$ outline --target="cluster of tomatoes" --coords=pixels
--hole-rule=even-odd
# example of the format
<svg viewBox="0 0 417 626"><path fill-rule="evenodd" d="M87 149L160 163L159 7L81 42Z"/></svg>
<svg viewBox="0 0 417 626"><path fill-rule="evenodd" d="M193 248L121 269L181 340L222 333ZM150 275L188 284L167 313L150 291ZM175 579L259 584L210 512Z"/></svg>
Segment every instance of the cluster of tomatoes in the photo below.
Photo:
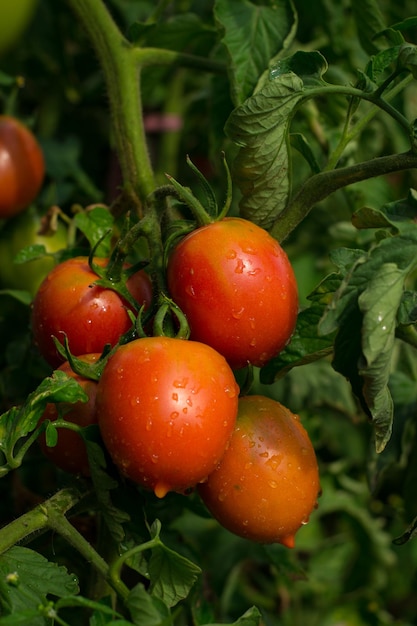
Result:
<svg viewBox="0 0 417 626"><path fill-rule="evenodd" d="M97 423L110 459L123 476L162 498L170 491L185 493L195 489L211 513L224 527L241 536L260 542L279 542L292 548L295 535L316 505L319 488L318 466L312 444L298 417L276 401L259 395L242 395L234 373L248 365L261 367L285 347L294 329L298 310L297 286L292 267L283 249L265 230L244 219L224 217L201 226L182 238L170 253L164 270L169 298L186 318L189 335L186 339L158 334L138 336L134 321L142 310L152 310L156 297L151 279L143 269L135 271L127 264L120 268L125 279L121 290L102 280L110 259L78 257L61 262L46 275L33 299L31 324L35 345L48 363L78 380L89 401L63 406L49 403L41 420L54 422L61 417L75 428L60 428L56 446L47 445L45 431L40 438L41 449L63 470L88 476L90 469L85 447L81 445L79 428ZM7 145L7 172L10 197L1 199L0 212L3 218L18 213L38 194L45 170L36 140L13 118L0 117L0 147ZM28 148L25 154L28 176L24 195L14 178L18 154L22 155L20 140ZM87 365L102 364L98 377L77 373L64 355L69 353ZM70 353L57 349L57 341L65 344Z"/></svg>
<svg viewBox="0 0 417 626"><path fill-rule="evenodd" d="M296 531L305 522L316 504L319 487L317 463L311 442L298 418L276 401L260 396L241 397L234 371L249 365L262 366L286 345L295 326L298 303L296 281L286 253L266 231L241 218L225 218L198 228L183 238L169 255L166 271L168 294L184 313L191 331L188 339L165 336L133 337L119 345L119 340L132 326L133 305L117 292L102 285L87 258L72 258L56 266L43 281L33 301L32 322L34 341L48 363L78 378L90 399L85 406L71 405L64 418L84 426L97 421L106 450L122 475L162 498L169 491L184 493L196 489L213 516L227 529L250 539L293 546ZM75 432L64 431L53 449L42 442L43 449L65 470L88 473L88 461ZM65 338L70 352L84 361L98 361L105 344L113 346L97 382L73 373L57 349L54 339ZM146 309L152 305L152 283L143 269L131 274L126 284L136 303ZM49 405L42 419L58 419L58 407ZM109 261L96 258L96 269Z"/></svg>

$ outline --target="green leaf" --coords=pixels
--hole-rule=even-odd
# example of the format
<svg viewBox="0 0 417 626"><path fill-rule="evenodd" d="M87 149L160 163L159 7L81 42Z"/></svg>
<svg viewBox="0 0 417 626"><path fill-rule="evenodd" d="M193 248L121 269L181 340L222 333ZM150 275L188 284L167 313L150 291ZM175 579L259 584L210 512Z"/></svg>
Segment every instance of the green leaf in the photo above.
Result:
<svg viewBox="0 0 417 626"><path fill-rule="evenodd" d="M302 97L302 80L293 74L286 74L277 81L269 83L259 92L233 111L225 126L226 135L240 147L232 168L234 181L241 191L240 211L242 216L266 228L272 225L276 217L285 207L289 192L289 182L288 173L289 163L288 144L289 121L293 110Z"/></svg>
<svg viewBox="0 0 417 626"><path fill-rule="evenodd" d="M405 68L409 70L415 79L417 76L417 46L413 45L407 43L402 46L398 58L398 66L401 68Z"/></svg>
<svg viewBox="0 0 417 626"><path fill-rule="evenodd" d="M323 78L323 74L327 71L328 67L327 61L320 52L316 51L309 52L299 51L293 55L279 60L275 65L271 65L270 74L271 81L285 74L293 73L301 78L304 86L322 86L326 84Z"/></svg>
<svg viewBox="0 0 417 626"><path fill-rule="evenodd" d="M52 138L42 138L42 147L46 162L46 166L49 176L53 179L55 184L70 180L76 182L77 186L82 190L94 201L99 201L103 194L95 185L84 170L80 164L82 147L79 137L72 135L60 141Z"/></svg>
<svg viewBox="0 0 417 626"><path fill-rule="evenodd" d="M324 57L315 51L311 53L298 53L291 58L280 62L271 72L271 78L260 90L232 112L225 126L226 134L239 148L233 167L233 178L242 193L240 204L241 215L268 229L273 223L286 204L289 192L289 155L288 138L291 120L298 104L307 96L308 91L304 82L316 84L327 67ZM298 69L303 78L292 71L292 66Z"/></svg>
<svg viewBox="0 0 417 626"><path fill-rule="evenodd" d="M381 51L371 57L366 67L366 76L372 81L378 84L385 78L384 73L387 69L394 67L397 61L400 49L402 44L381 50Z"/></svg>
<svg viewBox="0 0 417 626"><path fill-rule="evenodd" d="M391 361L395 338L396 316L401 300L406 275L394 263L387 263L380 266L370 279L366 288L360 295L358 299L359 307L363 315L362 328L362 353L364 361L359 369L359 373L363 378L363 395L372 416L375 428L377 452L383 450L391 435L393 412L393 404L388 385Z"/></svg>
<svg viewBox="0 0 417 626"><path fill-rule="evenodd" d="M201 569L191 561L160 543L153 550L149 561L150 589L152 596L160 599L169 607L175 606L179 601L187 597L191 589L201 572Z"/></svg>
<svg viewBox="0 0 417 626"><path fill-rule="evenodd" d="M403 292L402 297L398 311L398 323L404 325L408 325L417 323L417 292L407 290Z"/></svg>
<svg viewBox="0 0 417 626"><path fill-rule="evenodd" d="M331 353L333 349L334 336L332 334L325 336L318 334L318 325L333 295L341 284L341 276L334 273L325 278L308 298L312 302L311 306L303 310L298 314L296 327L288 345L278 356L270 360L268 364L261 369L260 376L261 382L268 384L283 376L294 367L310 363Z"/></svg>
<svg viewBox="0 0 417 626"><path fill-rule="evenodd" d="M226 624L225 623L221 624L216 623L210 624L206 624L203 626L260 626L261 622L261 614L257 607L250 607L242 616L232 623Z"/></svg>
<svg viewBox="0 0 417 626"><path fill-rule="evenodd" d="M113 225L113 218L107 207L103 206L97 206L92 209L80 212L75 215L74 221L77 227L84 235L87 239L92 249L96 247L96 252L97 256L107 257L110 253L111 241L111 232Z"/></svg>
<svg viewBox="0 0 417 626"><path fill-rule="evenodd" d="M375 36L386 27L380 7L380 3L376 0L352 0L352 7L360 42L363 48L369 55L373 55L379 50L374 40Z"/></svg>
<svg viewBox="0 0 417 626"><path fill-rule="evenodd" d="M393 413L393 404L388 385L398 311L403 297L404 287L407 276L417 265L417 233L415 224L405 224L403 228L403 234L383 239L369 251L367 255L360 256L347 273L333 299L319 323L319 331L325 335L337 331L334 347L334 368L350 380L354 393L359 399L364 409L372 419L375 429L377 452L383 450L391 434Z"/></svg>
<svg viewBox="0 0 417 626"><path fill-rule="evenodd" d="M20 290L6 289L2 289L4 290L0 290L0 295L9 296L17 300L23 304L29 306L33 299L32 295L28 291Z"/></svg>
<svg viewBox="0 0 417 626"><path fill-rule="evenodd" d="M33 244L24 248L14 257L13 262L19 264L25 263L29 261L41 258L47 256L54 256L47 253L45 246L42 244Z"/></svg>
<svg viewBox="0 0 417 626"><path fill-rule="evenodd" d="M90 428L83 431L84 439L88 456L91 474L91 478L93 482L95 493L103 519L115 541L120 544L126 535L123 526L130 518L129 514L115 506L111 500L110 491L116 489L119 485L117 481L106 472L106 462L103 450L101 446L89 436L93 431Z"/></svg>
<svg viewBox="0 0 417 626"><path fill-rule="evenodd" d="M311 170L313 174L319 173L320 168L315 155L311 147L306 138L303 134L299 133L291 133L289 137L292 147L299 151L308 163Z"/></svg>
<svg viewBox="0 0 417 626"><path fill-rule="evenodd" d="M37 608L40 604L45 604L49 595L60 597L78 593L78 582L74 575L68 573L65 567L49 562L45 557L34 551L24 547L15 546L0 555L0 595L2 608L9 614L16 616L20 613L22 620L24 616L23 612L37 612L38 618L33 617L31 624L35 626L44 624L44 619L40 617ZM14 623L27 623L22 621Z"/></svg>
<svg viewBox="0 0 417 626"><path fill-rule="evenodd" d="M45 409L47 403L65 402L70 403L87 401L87 396L77 381L60 370L56 370L51 377L45 378L36 389L27 398L24 404L19 407L13 407L5 413L0 416L0 452L3 456L2 462L3 466L0 470L0 476L12 469L19 466L22 460L16 453L16 443L36 429L39 420Z"/></svg>
<svg viewBox="0 0 417 626"><path fill-rule="evenodd" d="M225 47L229 58L229 70L231 86L231 96L235 106L239 105L248 97L252 95L260 77L267 68L272 60L287 49L294 37L296 28L296 16L292 2L288 0L278 2L272 1L266 2L262 5L252 3L248 0L216 0L214 10L217 26L222 36L221 40Z"/></svg>
<svg viewBox="0 0 417 626"><path fill-rule="evenodd" d="M143 585L139 583L131 591L127 600L127 605L132 617L134 624L141 626L145 624L148 626L160 626L166 620L168 620L170 613L169 609L159 598L151 596L145 589Z"/></svg>

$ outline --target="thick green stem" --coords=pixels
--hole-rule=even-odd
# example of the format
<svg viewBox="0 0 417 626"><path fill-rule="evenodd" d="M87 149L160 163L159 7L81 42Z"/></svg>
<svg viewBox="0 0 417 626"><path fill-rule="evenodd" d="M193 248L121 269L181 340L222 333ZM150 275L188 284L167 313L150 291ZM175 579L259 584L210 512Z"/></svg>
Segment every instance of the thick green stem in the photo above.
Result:
<svg viewBox="0 0 417 626"><path fill-rule="evenodd" d="M273 237L282 242L306 216L313 207L332 193L339 189L360 181L394 172L417 168L417 154L410 151L401 154L376 158L366 162L314 175L305 182L280 215L270 230Z"/></svg>
<svg viewBox="0 0 417 626"><path fill-rule="evenodd" d="M0 554L12 547L25 538L38 531L46 530L49 526L50 515L53 510L55 516L58 510L62 516L76 504L81 500L81 494L73 489L65 489L52 496L50 499L14 520L0 530Z"/></svg>
<svg viewBox="0 0 417 626"><path fill-rule="evenodd" d="M124 190L130 202L134 204L139 215L142 213L142 205L147 197L155 188L154 176L147 147L144 127L140 85L140 73L134 49L122 34L101 0L68 0L86 31L95 50L105 78L109 100L115 142L122 173Z"/></svg>

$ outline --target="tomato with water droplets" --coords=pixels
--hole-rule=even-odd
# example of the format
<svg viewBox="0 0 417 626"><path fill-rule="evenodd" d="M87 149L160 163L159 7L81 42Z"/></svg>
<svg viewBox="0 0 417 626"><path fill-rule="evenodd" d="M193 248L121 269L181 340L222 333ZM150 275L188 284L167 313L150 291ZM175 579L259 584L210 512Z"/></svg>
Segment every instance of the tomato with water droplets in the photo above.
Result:
<svg viewBox="0 0 417 626"><path fill-rule="evenodd" d="M95 352L101 352L106 344L115 345L123 334L133 325L127 311L133 308L114 290L93 284L99 278L90 267L88 257L76 257L60 263L44 279L33 301L32 318L32 328L34 341L45 360L55 368L64 360L56 350L53 337L61 341L65 332L70 350L74 356ZM152 288L150 277L142 270L132 275L127 282L127 288L138 304L149 306L152 298ZM95 258L94 262L103 268L107 265L109 259Z"/></svg>
<svg viewBox="0 0 417 626"><path fill-rule="evenodd" d="M237 412L239 389L231 369L223 357L209 346L196 342L166 337L151 337L138 339L119 347L111 357L105 366L98 385L97 402L97 416L104 444L121 474L143 487L153 490L158 497L163 497L169 491L185 492L207 477L214 469L224 454L234 428Z"/></svg>
<svg viewBox="0 0 417 626"><path fill-rule="evenodd" d="M197 229L185 237L174 249L168 261L167 278L170 294L188 318L192 339L206 343L220 352L234 369L242 368L249 363L258 366L262 366L285 347L294 329L298 311L298 293L296 279L287 255L277 241L271 237L267 231L249 221L239 218L226 218Z"/></svg>
<svg viewBox="0 0 417 626"><path fill-rule="evenodd" d="M280 543L288 547L294 547L296 533L302 525L307 523L312 512L316 507L320 488L318 466L312 443L298 416L276 401L263 396L247 396L240 398L236 426L230 444L217 468L199 488L200 496L213 516L228 530L240 536L261 543Z"/></svg>

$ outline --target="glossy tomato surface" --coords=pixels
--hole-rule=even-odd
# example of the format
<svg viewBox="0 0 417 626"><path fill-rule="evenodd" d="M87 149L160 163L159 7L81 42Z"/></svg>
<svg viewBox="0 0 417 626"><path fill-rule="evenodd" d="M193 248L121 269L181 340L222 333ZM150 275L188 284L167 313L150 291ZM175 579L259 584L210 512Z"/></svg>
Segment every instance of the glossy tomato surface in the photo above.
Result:
<svg viewBox="0 0 417 626"><path fill-rule="evenodd" d="M56 231L50 234L43 234L39 233L41 226L41 218L31 206L29 209L9 220L0 233L0 287L28 291L33 297L37 291L43 279L54 266L54 259L47 256L20 264L14 262L15 257L23 248L33 245L44 245L46 252L53 253L66 247L67 235L65 225L60 222Z"/></svg>
<svg viewBox="0 0 417 626"><path fill-rule="evenodd" d="M173 251L168 261L167 276L169 290L173 299L186 315L190 326L192 339L206 343L221 352L234 370L243 367L249 362L260 367L284 348L294 330L298 309L298 294L295 276L287 256L279 244L263 229L248 221L238 218L227 218L195 230L184 238Z"/></svg>
<svg viewBox="0 0 417 626"><path fill-rule="evenodd" d="M223 357L207 345L185 340L162 337L152 337L135 340L118 348L108 361L100 378L97 396L97 410L99 425L106 448L122 474L143 487L153 490L159 498L170 491L184 492L208 476L222 457L235 425L239 390L232 371Z"/></svg>
<svg viewBox="0 0 417 626"><path fill-rule="evenodd" d="M132 324L127 311L130 307L124 299L114 291L93 284L99 277L90 269L87 257L76 257L59 264L49 273L42 283L33 301L32 316L32 329L34 341L45 360L54 367L63 361L56 349L52 337L62 341L64 332L67 336L70 350L75 356L95 352L101 352L106 344L115 345L122 334L128 331ZM149 306L152 295L151 282L145 271L139 271L129 278L127 287L138 303ZM105 259L95 258L96 264L104 267L109 261Z"/></svg>
<svg viewBox="0 0 417 626"><path fill-rule="evenodd" d="M81 436L78 432L63 427L58 429L58 441L54 447L46 445L46 438L43 432L39 438L39 444L43 453L59 468L69 473L89 476L90 472L88 458L84 442ZM52 423L60 418L73 423L81 427L86 427L97 423L95 404L97 388L97 382L83 377L73 372L68 362L64 362L59 368L78 382L88 397L88 402L47 404L39 423L49 419ZM100 354L90 354L79 357L88 363L93 363L99 359Z"/></svg>
<svg viewBox="0 0 417 626"><path fill-rule="evenodd" d="M240 536L261 543L280 543L288 547L293 547L296 533L302 525L308 522L311 513L316 506L320 488L317 460L310 439L299 418L278 402L262 396L248 396L240 398L236 427L229 446L217 468L199 488L200 496L214 517L227 529Z"/></svg>
<svg viewBox="0 0 417 626"><path fill-rule="evenodd" d="M38 141L29 129L18 120L10 116L2 115L0 119L0 218L8 218L17 214L29 206L39 193L44 179L45 169L44 156Z"/></svg>

